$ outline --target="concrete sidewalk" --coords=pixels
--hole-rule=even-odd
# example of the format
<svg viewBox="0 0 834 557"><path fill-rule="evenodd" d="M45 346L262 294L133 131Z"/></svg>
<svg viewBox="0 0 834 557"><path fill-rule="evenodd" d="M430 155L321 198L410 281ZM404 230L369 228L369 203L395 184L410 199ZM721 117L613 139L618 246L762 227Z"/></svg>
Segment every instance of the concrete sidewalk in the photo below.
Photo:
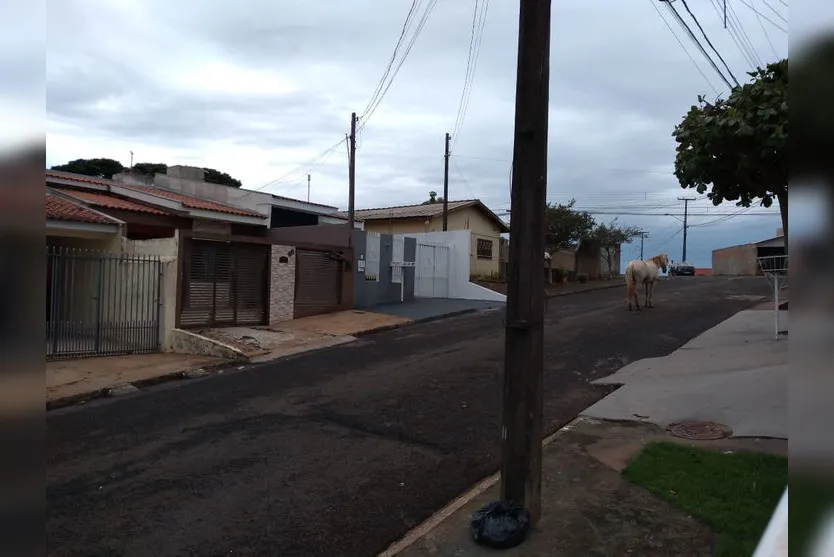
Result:
<svg viewBox="0 0 834 557"><path fill-rule="evenodd" d="M716 536L709 528L657 498L625 481L619 473L647 442L662 440L721 450L764 452L787 455L787 336L778 342L773 339L773 313L752 309L741 312L695 338L668 356L635 362L597 383L622 384L621 388L587 409L578 419L543 442L542 519L523 544L501 553L512 557L597 555L686 556L713 555ZM425 555L471 557L494 555L495 551L475 544L468 533L471 514L483 505L499 498L497 472L457 499L382 553L380 557L416 557ZM734 428L734 437L712 441L693 441L674 437L664 428L671 422L688 418L718 421ZM781 317L782 329L787 329L788 319L786 311Z"/></svg>
<svg viewBox="0 0 834 557"><path fill-rule="evenodd" d="M777 342L773 338L774 312L755 310L741 312L692 340L668 356L638 361L626 366L614 374L595 382L599 384L620 384L624 386L584 411L583 416L609 420L642 420L664 427L675 421L690 419L715 421L732 427L734 436L788 438L787 400L788 384L788 341L786 336ZM782 311L780 317L781 330L788 329L788 311Z"/></svg>

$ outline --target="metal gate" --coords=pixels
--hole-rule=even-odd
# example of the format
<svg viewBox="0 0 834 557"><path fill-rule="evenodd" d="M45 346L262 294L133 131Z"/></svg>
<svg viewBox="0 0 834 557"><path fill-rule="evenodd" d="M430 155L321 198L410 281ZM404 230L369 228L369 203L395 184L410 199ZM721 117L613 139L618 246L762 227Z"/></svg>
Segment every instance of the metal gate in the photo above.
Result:
<svg viewBox="0 0 834 557"><path fill-rule="evenodd" d="M160 350L161 261L158 256L115 253L71 248L47 247L46 258L46 360L139 353L151 353Z"/></svg>
<svg viewBox="0 0 834 557"><path fill-rule="evenodd" d="M254 325L265 325L268 314L268 267L270 246L261 244L234 243L225 241L186 239L179 322L181 327Z"/></svg>
<svg viewBox="0 0 834 557"><path fill-rule="evenodd" d="M342 280L342 266L340 261L326 252L297 249L294 316L297 318L325 313L339 309L341 302Z"/></svg>
<svg viewBox="0 0 834 557"><path fill-rule="evenodd" d="M416 250L415 297L442 298L449 298L449 284L450 250L448 245L423 242L418 241Z"/></svg>

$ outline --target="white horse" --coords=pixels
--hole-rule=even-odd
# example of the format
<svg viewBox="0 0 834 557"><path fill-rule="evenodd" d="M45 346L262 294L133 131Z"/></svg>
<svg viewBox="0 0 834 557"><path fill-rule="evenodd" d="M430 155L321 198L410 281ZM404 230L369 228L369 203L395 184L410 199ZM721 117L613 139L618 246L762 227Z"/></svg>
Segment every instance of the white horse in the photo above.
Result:
<svg viewBox="0 0 834 557"><path fill-rule="evenodd" d="M632 302L633 300L637 310L640 309L636 287L639 284L643 284L645 289L645 307L650 308L654 307L652 302L654 286L659 277L659 269L666 273L668 264L668 256L665 254L660 254L645 260L633 260L628 263L625 270L625 275L628 299L628 310L632 311Z"/></svg>

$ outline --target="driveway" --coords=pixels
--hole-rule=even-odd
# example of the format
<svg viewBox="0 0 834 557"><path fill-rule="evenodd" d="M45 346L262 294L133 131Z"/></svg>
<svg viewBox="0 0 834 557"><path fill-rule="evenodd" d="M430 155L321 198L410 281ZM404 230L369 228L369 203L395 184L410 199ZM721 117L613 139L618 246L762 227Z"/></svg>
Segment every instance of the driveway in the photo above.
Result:
<svg viewBox="0 0 834 557"><path fill-rule="evenodd" d="M500 449L500 402L503 349L503 312L493 311L394 330L328 349L186 383L172 383L130 395L48 413L47 532L49 555L373 556L461 492L498 468ZM609 392L612 386L588 384L635 360L667 354L693 337L751 304L750 295L767 295L765 280L700 277L664 282L656 288L655 309L627 313L625 293L617 289L584 293L550 300L545 337L545 434L551 433Z"/></svg>

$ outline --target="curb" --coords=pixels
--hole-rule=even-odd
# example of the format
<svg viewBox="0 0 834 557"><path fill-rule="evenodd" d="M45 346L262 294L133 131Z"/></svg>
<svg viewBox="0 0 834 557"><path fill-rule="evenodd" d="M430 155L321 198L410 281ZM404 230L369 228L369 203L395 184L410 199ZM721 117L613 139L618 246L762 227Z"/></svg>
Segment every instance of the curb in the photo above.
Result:
<svg viewBox="0 0 834 557"><path fill-rule="evenodd" d="M193 369L183 370L162 375L120 384L105 388L46 401L46 412L105 398L115 397L130 393L120 391L123 387L130 386L137 390L173 381L195 379L218 374L233 367L247 365L248 361L237 360Z"/></svg>
<svg viewBox="0 0 834 557"><path fill-rule="evenodd" d="M387 325L355 333L349 336L360 338L374 334L425 323L459 316L478 312L483 310L475 308L466 309L440 315L430 316L392 325Z"/></svg>
<svg viewBox="0 0 834 557"><path fill-rule="evenodd" d="M624 283L609 285L602 286L595 288L590 288L586 289L567 292L559 292L544 296L548 299L565 296L572 295L581 294L589 292L624 287L626 283L622 282Z"/></svg>

